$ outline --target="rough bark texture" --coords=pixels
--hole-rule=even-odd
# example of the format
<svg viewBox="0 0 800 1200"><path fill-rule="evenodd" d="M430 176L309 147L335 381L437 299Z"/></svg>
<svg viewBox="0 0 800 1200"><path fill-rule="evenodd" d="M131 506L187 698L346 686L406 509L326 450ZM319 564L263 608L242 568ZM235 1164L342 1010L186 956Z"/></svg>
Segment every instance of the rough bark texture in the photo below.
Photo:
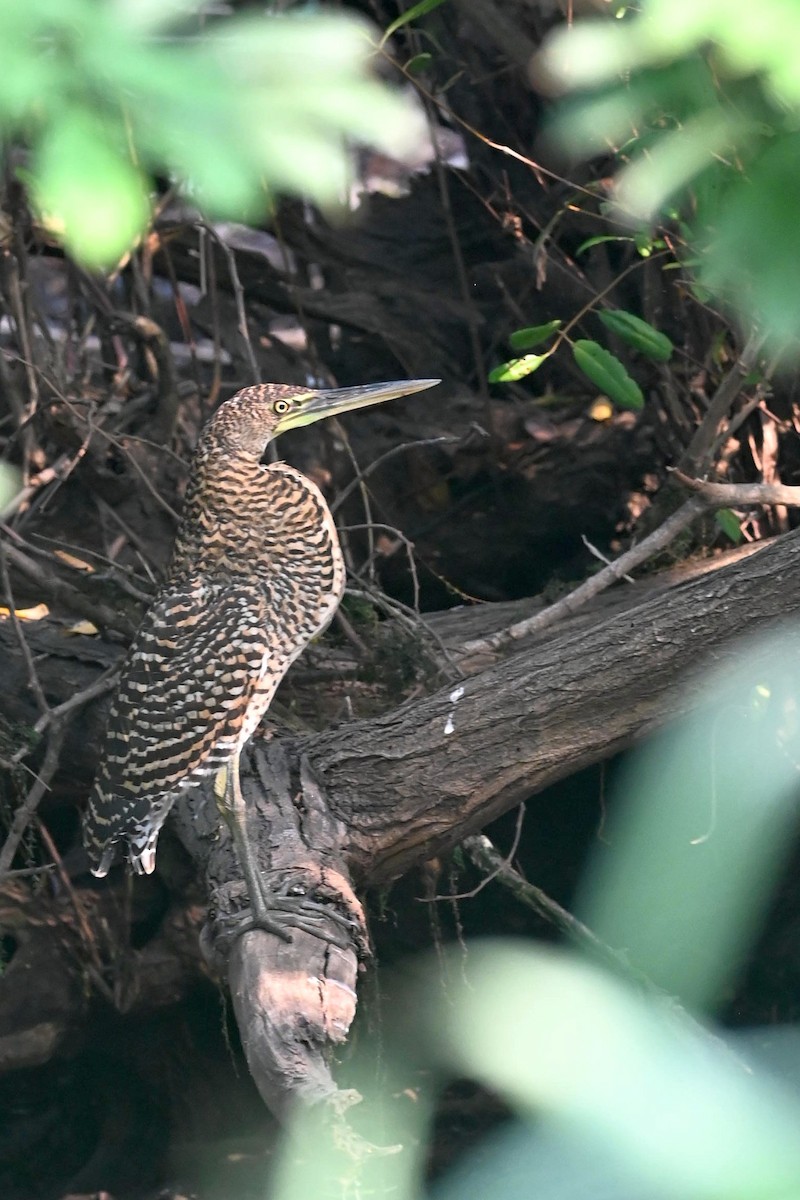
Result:
<svg viewBox="0 0 800 1200"><path fill-rule="evenodd" d="M364 915L350 877L361 887L385 882L460 841L546 785L612 753L693 703L709 669L737 656L742 638L799 611L800 535L791 534L729 565L666 589L658 582L624 589L538 641L519 645L513 655L383 715L301 738L254 739L241 764L244 793L258 819L263 867L279 897L311 900L319 906L319 935L294 930L291 943L259 931L236 935L246 898L228 836L208 790L188 795L178 804L173 824L205 881L211 908L203 942L208 957L227 978L251 1071L268 1106L281 1117L296 1100L311 1101L336 1097L325 1050L345 1038L355 1010L358 960L367 950ZM13 914L14 885L7 885L1 924L6 932L23 929L24 946L4 979L0 1050L17 1034L16 1064L40 1061L65 1039L80 1017L86 998L69 963L65 965L57 993L47 986L64 941L63 922L75 927L75 903L82 905L92 931L108 930L115 903L106 913L96 893L84 889L54 902L51 916L39 930ZM110 985L118 1002L130 1007L158 1002L181 991L180 973L164 969L157 940L149 944L138 963L138 993L124 994L125 971L116 968ZM452 653L460 626L470 638L496 624L498 615L487 605L478 612L450 613L435 620ZM69 671L43 676L55 702L77 669L83 683L115 654L78 646ZM96 753L97 713L81 722L87 761ZM1 647L9 676L24 669L12 638ZM180 928L194 932L201 909L176 914ZM25 717L12 692L1 702L6 716ZM103 945L93 948L98 969L103 967ZM160 938L169 937L170 921L164 921Z"/></svg>
<svg viewBox="0 0 800 1200"><path fill-rule="evenodd" d="M300 746L316 766L332 808L348 828L350 859L359 878L371 885L397 877L413 864L445 850L550 783L615 753L651 727L690 706L710 669L738 656L742 637L799 612L800 539L792 533L747 558L596 622L554 634L464 681L373 720L357 722L304 739Z"/></svg>
<svg viewBox="0 0 800 1200"><path fill-rule="evenodd" d="M324 1057L327 1048L345 1039L355 1013L358 956L367 953L365 913L351 886L344 854L346 828L329 810L305 758L292 765L278 743L254 741L242 755L242 788L255 819L250 826L257 835L262 871L277 899L308 900L319 906L318 935L292 928L290 943L260 929L238 934L247 900L230 839L208 788L180 799L174 821L182 841L205 874L210 918L202 939L207 956L227 978L248 1064L265 1102L278 1117L284 1117L294 1101L317 1102L337 1092Z"/></svg>

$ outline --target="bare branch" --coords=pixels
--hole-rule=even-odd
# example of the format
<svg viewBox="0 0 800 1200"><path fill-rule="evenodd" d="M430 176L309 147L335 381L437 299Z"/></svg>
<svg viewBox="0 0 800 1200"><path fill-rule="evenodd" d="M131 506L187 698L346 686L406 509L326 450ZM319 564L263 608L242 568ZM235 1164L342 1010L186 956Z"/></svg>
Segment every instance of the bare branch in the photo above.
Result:
<svg viewBox="0 0 800 1200"><path fill-rule="evenodd" d="M461 657L477 653L494 652L521 638L529 636L551 626L580 607L634 569L664 549L709 506L701 497L693 497L667 519L651 534L571 592L561 600L531 617L516 623L485 638L465 642L461 648Z"/></svg>
<svg viewBox="0 0 800 1200"><path fill-rule="evenodd" d="M689 477L677 468L672 470L673 477L683 486L703 499L709 507L746 507L762 505L775 505L800 506L800 487L796 487L778 484L755 483L751 484L732 484L707 481Z"/></svg>

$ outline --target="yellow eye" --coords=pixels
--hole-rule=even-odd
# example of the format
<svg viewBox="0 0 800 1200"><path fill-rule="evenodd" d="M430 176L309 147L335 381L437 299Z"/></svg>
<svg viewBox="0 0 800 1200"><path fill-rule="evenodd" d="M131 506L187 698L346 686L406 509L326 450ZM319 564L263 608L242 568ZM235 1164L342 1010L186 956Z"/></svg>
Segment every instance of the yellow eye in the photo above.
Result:
<svg viewBox="0 0 800 1200"><path fill-rule="evenodd" d="M291 406L288 401L280 399L275 401L273 406L274 412L278 415L284 415L289 411Z"/></svg>

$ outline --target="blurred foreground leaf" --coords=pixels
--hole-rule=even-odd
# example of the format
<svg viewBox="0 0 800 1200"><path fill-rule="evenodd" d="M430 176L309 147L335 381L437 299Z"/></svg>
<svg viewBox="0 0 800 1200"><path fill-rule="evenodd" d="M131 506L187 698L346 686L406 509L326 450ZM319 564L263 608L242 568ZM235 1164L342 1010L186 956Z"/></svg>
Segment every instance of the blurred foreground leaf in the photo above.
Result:
<svg viewBox="0 0 800 1200"><path fill-rule="evenodd" d="M624 795L605 833L611 849L594 860L579 906L580 915L606 943L625 951L633 965L666 990L698 1009L712 1007L739 967L764 916L776 875L791 848L797 817L795 802L800 765L800 630L788 628L742 655L740 665L730 667L704 688L705 702L675 728L657 737L631 761L622 784Z"/></svg>
<svg viewBox="0 0 800 1200"><path fill-rule="evenodd" d="M467 981L445 1002L434 1004L429 990L431 1042L454 1075L476 1078L505 1097L522 1113L538 1116L537 1125L528 1131L525 1189L500 1194L551 1197L574 1196L574 1165L601 1148L600 1163L612 1159L645 1194L666 1197L790 1197L800 1191L800 1147L796 1137L800 1098L771 1080L752 1076L723 1044L677 1020L595 969L554 951L508 942L472 946L466 968ZM560 1178L544 1178L548 1136L557 1130L563 1139ZM463 1185L456 1193L444 1188L444 1195L465 1196Z"/></svg>
<svg viewBox="0 0 800 1200"><path fill-rule="evenodd" d="M0 132L6 139L21 135L32 150L33 194L50 229L59 231L70 251L89 266L111 266L146 227L152 175L161 174L180 180L210 217L249 218L268 207L271 190L289 190L328 205L341 199L351 176L347 139L373 145L401 159L415 148L422 133L422 120L405 99L371 76L369 62L374 36L369 25L352 15L270 17L250 12L222 19L195 33L186 28L187 15L201 5L175 0L168 4L100 3L96 0L27 0L25 5L0 5Z"/></svg>
<svg viewBox="0 0 800 1200"><path fill-rule="evenodd" d="M577 94L564 108L555 134L560 144L581 155L616 148L618 165L615 193L619 217L638 228L677 212L700 283L742 317L748 327L759 323L780 346L793 341L795 354L800 350L800 233L792 202L800 189L800 78L800 5L786 0L644 0L637 11L626 12L621 20L584 20L557 31L548 41L536 68L543 87Z"/></svg>
<svg viewBox="0 0 800 1200"><path fill-rule="evenodd" d="M14 496L22 487L22 475L17 469L4 462L0 462L0 511L11 501Z"/></svg>

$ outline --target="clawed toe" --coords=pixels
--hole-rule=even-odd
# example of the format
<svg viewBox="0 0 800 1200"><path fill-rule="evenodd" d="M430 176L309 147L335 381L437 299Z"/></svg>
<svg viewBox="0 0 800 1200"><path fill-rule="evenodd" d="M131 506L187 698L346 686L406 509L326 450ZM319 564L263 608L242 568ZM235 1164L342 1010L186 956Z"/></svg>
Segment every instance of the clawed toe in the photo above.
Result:
<svg viewBox="0 0 800 1200"><path fill-rule="evenodd" d="M259 929L270 933L289 943L293 940L292 931L296 930L326 941L343 949L351 947L356 927L354 921L344 916L330 905L311 900L303 896L290 896L275 894L265 895L262 891L255 905L236 912L214 917L215 934L220 935L224 941L231 941L247 932Z"/></svg>

